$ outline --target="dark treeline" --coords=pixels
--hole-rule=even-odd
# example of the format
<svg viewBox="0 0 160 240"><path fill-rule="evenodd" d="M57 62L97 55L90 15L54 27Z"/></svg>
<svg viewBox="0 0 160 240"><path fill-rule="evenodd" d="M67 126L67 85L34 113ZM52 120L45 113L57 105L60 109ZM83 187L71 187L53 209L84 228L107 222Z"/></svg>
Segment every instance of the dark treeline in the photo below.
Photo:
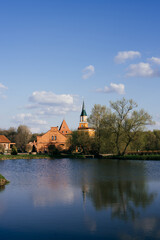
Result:
<svg viewBox="0 0 160 240"><path fill-rule="evenodd" d="M104 131L101 133L100 142L100 147L97 146L96 139L89 137L89 135L85 133L81 134L80 134L76 131L75 130L72 134L72 141L70 138L71 145L70 149L71 151L75 151L77 146L79 146L79 149L82 153L87 154L100 154L98 153L107 154L117 154L116 148L114 140L114 137L108 134ZM160 130L152 130L154 131L149 131L139 132L135 139L130 143L126 150L124 154L129 152L146 151L160 151Z"/></svg>

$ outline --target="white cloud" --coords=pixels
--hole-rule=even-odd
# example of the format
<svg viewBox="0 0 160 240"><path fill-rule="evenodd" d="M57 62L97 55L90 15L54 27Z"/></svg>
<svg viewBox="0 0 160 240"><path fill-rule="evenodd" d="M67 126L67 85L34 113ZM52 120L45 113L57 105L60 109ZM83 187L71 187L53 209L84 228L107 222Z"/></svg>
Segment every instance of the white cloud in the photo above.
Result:
<svg viewBox="0 0 160 240"><path fill-rule="evenodd" d="M155 64L156 64L160 65L160 58L154 57L150 58L148 60Z"/></svg>
<svg viewBox="0 0 160 240"><path fill-rule="evenodd" d="M137 51L121 51L119 52L118 52L117 56L115 58L115 62L119 64L123 63L128 59L133 59L139 57L141 57L141 53Z"/></svg>
<svg viewBox="0 0 160 240"><path fill-rule="evenodd" d="M87 79L92 76L95 72L95 69L93 65L90 65L86 67L82 70L83 74L82 77L83 79Z"/></svg>
<svg viewBox="0 0 160 240"><path fill-rule="evenodd" d="M68 112L73 111L71 112L79 110L76 104L76 96L75 96L68 94L59 94L59 95L52 92L40 91L36 91L32 93L33 94L29 97L29 101L32 103L28 105L27 104L26 108L31 109L37 109L37 115L64 115Z"/></svg>
<svg viewBox="0 0 160 240"><path fill-rule="evenodd" d="M20 113L22 114L17 114L17 115L13 117L13 121L18 124L22 124L30 126L45 125L48 123L44 120L39 119L37 116L30 113Z"/></svg>
<svg viewBox="0 0 160 240"><path fill-rule="evenodd" d="M9 89L1 83L0 84L0 89Z"/></svg>
<svg viewBox="0 0 160 240"><path fill-rule="evenodd" d="M43 91L36 91L32 93L32 94L29 98L30 103L24 108L30 110L30 113L21 113L15 116L14 116L12 120L18 125L23 124L29 126L32 132L33 131L40 132L40 129L44 131L48 126L49 122L47 123L52 115L56 117L60 115L64 117L68 112L80 111L79 106L79 104L77 104L77 96L72 95L68 94L56 94L50 91L49 92Z"/></svg>
<svg viewBox="0 0 160 240"><path fill-rule="evenodd" d="M34 92L33 92L31 97L29 99L30 101L38 104L49 105L58 105L62 104L69 105L73 104L73 96L72 96L69 94L63 94L59 95L55 94L52 92L41 91L41 92L36 91Z"/></svg>
<svg viewBox="0 0 160 240"><path fill-rule="evenodd" d="M153 69L149 63L139 62L141 63L136 64L132 64L128 67L126 76L131 77L158 77L160 74L160 73L157 69Z"/></svg>
<svg viewBox="0 0 160 240"><path fill-rule="evenodd" d="M97 89L97 92L110 93L111 93L125 94L125 88L124 84L119 84L111 83L109 87L107 86L104 87L104 89Z"/></svg>
<svg viewBox="0 0 160 240"><path fill-rule="evenodd" d="M0 98L5 99L6 99L7 96L3 93L5 89L6 91L8 88L4 85L1 83L0 84Z"/></svg>

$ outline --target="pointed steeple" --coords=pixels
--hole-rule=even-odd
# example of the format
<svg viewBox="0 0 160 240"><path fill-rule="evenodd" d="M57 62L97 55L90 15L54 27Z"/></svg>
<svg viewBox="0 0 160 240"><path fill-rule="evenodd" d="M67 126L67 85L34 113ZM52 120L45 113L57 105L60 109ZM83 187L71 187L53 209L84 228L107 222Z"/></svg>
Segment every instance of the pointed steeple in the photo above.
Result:
<svg viewBox="0 0 160 240"><path fill-rule="evenodd" d="M85 108L84 101L83 99L82 110L80 117L81 116L87 116L87 114Z"/></svg>
<svg viewBox="0 0 160 240"><path fill-rule="evenodd" d="M88 124L87 121L87 114L85 108L84 101L83 101L81 114L80 117L80 122L84 122ZM88 128L88 125L87 126Z"/></svg>

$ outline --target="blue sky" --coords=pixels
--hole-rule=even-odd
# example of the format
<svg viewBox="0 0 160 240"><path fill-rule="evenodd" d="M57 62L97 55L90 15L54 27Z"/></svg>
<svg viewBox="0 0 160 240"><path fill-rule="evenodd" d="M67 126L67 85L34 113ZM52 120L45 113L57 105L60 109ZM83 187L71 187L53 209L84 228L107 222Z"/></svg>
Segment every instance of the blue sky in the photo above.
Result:
<svg viewBox="0 0 160 240"><path fill-rule="evenodd" d="M160 16L159 12L160 6L160 1L116 0L83 0L79 1L65 0L13 0L0 1L0 120L0 128L16 127L21 124L28 125L33 132L47 131L52 126L59 126L64 117L71 129L77 129L83 96L88 116L95 103L109 106L109 101L115 101L124 97L128 99L132 98L138 103L139 108L143 108L151 114L156 123L153 128L160 129L160 112L159 108L160 96L159 92L160 88Z"/></svg>

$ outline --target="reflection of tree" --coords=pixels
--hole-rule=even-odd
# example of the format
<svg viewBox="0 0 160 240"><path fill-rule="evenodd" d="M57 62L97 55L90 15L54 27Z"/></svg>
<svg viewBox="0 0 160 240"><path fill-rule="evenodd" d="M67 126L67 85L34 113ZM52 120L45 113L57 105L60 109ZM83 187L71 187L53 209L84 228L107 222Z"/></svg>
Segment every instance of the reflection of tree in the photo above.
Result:
<svg viewBox="0 0 160 240"><path fill-rule="evenodd" d="M0 186L0 192L4 190L5 190L5 186Z"/></svg>
<svg viewBox="0 0 160 240"><path fill-rule="evenodd" d="M125 220L130 219L128 218L134 219L138 214L138 207L142 207L144 208L148 206L154 199L154 193L149 193L145 179L144 172L144 164L140 163L126 162L112 162L105 163L103 162L96 164L95 168L92 168L94 172L89 180L85 177L83 181L82 187L83 197L88 196L92 201L97 210L99 210L105 207L111 207L112 211L112 217L118 217Z"/></svg>

